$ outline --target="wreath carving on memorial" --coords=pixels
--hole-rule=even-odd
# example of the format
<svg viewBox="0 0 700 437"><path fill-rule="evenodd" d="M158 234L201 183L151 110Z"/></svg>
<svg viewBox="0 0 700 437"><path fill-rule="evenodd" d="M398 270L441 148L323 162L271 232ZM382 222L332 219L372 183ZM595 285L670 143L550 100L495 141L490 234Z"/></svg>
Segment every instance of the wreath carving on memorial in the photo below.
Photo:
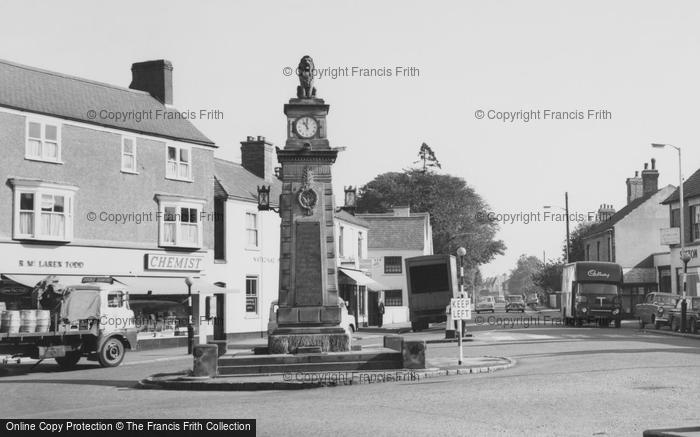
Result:
<svg viewBox="0 0 700 437"><path fill-rule="evenodd" d="M318 194L311 188L311 184L313 181L313 174L310 167L305 167L303 171L302 181L302 185L299 191L297 198L300 205L304 210L306 215L311 215L318 200Z"/></svg>

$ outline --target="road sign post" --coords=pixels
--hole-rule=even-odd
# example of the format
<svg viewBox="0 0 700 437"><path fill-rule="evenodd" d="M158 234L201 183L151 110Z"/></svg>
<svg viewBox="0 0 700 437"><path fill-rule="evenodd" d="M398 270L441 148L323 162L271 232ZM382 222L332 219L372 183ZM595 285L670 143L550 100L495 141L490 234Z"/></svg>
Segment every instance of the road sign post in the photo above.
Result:
<svg viewBox="0 0 700 437"><path fill-rule="evenodd" d="M463 360L463 348L462 339L463 335L462 328L462 320L466 320L471 319L470 299L467 296L462 298L455 298L451 299L450 312L453 320L457 320L459 353L459 357L458 364L461 365Z"/></svg>

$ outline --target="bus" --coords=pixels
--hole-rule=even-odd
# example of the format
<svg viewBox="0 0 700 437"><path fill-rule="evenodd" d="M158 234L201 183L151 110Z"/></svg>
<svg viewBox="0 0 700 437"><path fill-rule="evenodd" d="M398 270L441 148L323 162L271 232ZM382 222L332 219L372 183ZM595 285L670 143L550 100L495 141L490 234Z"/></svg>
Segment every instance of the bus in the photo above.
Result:
<svg viewBox="0 0 700 437"><path fill-rule="evenodd" d="M567 325L581 326L585 323L596 323L601 327L608 326L612 321L618 329L621 324L621 303L620 290L622 286L623 278L622 267L616 263L587 261L570 263L564 266L562 276L561 315Z"/></svg>
<svg viewBox="0 0 700 437"><path fill-rule="evenodd" d="M458 297L458 287L456 259L453 255L439 254L414 257L405 259L407 278L407 286L409 302L409 311L412 330L417 331L428 328L429 323L446 322L446 306L450 305L450 299Z"/></svg>

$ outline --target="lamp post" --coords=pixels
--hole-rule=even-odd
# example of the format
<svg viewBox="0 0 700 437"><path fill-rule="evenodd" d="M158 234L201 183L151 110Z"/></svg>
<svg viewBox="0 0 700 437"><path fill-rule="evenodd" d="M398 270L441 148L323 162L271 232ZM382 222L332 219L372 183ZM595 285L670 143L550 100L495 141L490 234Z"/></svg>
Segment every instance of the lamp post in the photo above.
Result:
<svg viewBox="0 0 700 437"><path fill-rule="evenodd" d="M188 325L187 329L188 335L188 354L193 354L194 338L194 330L192 322L193 316L192 299L191 288L193 283L190 277L185 277L185 283L188 288Z"/></svg>
<svg viewBox="0 0 700 437"><path fill-rule="evenodd" d="M569 215L568 196L568 192L565 192L565 205L563 208L557 206L555 207L565 212L566 232L566 263L570 263L570 226ZM549 205L544 205L542 209L549 209L555 206Z"/></svg>
<svg viewBox="0 0 700 437"><path fill-rule="evenodd" d="M458 288L459 294L459 299L463 298L464 278L464 272L463 259L466 254L466 249L463 247L459 247L456 252L458 256L459 262L459 282ZM462 338L464 334L466 324L465 320L458 320L458 334L459 352L459 356L458 365L461 365L463 360L463 353Z"/></svg>
<svg viewBox="0 0 700 437"><path fill-rule="evenodd" d="M675 149L678 153L679 181L679 207L680 229L680 258L684 265L684 268L682 276L682 297L683 301L681 303L681 324L680 328L681 332L685 332L687 305L686 299L687 287L687 265L690 259L690 254L686 253L685 248L684 205L683 177L682 168L682 155L681 148L670 144L658 143L653 143L650 145L654 148L660 148L671 147Z"/></svg>

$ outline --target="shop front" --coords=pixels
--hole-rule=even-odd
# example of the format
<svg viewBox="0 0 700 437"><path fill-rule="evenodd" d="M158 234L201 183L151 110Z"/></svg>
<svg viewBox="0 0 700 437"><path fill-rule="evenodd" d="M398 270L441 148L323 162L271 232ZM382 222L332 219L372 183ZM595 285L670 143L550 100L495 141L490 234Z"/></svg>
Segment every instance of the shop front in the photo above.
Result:
<svg viewBox="0 0 700 437"><path fill-rule="evenodd" d="M368 276L361 270L346 268L337 268L340 273L338 277L339 291L340 297L348 302L348 306L351 316L355 318L356 326L360 327L375 326L379 325L378 302L383 299L383 291L387 288Z"/></svg>
<svg viewBox="0 0 700 437"><path fill-rule="evenodd" d="M130 307L134 312L136 325L138 329L138 349L186 346L189 321L189 309L191 304L195 343L206 343L207 336L217 338L217 326L223 326L225 315L216 301L223 301L226 294L233 291L207 277L205 267L208 253L187 254L126 249L75 247L51 247L12 245L14 258L4 257L0 262L0 300L7 309L27 309L35 307L31 297L35 285L49 276L54 276L64 285L78 284L91 277L111 277L121 283L129 294Z"/></svg>
<svg viewBox="0 0 700 437"><path fill-rule="evenodd" d="M628 269L628 268L623 269L623 273L624 277L621 292L621 298L622 314L623 318L635 318L635 306L640 303L644 302L645 298L648 293L658 291L657 274L656 269L652 267L637 267Z"/></svg>

